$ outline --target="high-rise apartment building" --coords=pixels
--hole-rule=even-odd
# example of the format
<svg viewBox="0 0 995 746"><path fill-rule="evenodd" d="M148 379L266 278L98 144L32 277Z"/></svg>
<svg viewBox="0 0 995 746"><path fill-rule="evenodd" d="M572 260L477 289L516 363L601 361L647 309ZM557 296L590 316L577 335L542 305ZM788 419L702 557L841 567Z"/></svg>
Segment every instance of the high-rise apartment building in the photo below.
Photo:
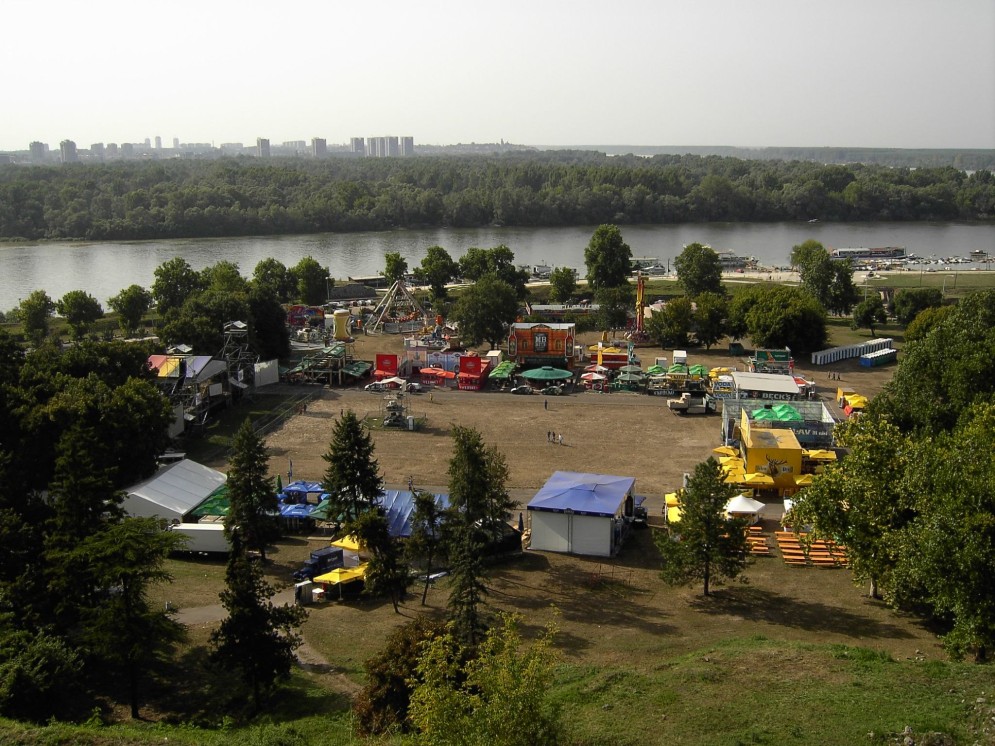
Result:
<svg viewBox="0 0 995 746"><path fill-rule="evenodd" d="M389 157L398 157L400 154L399 139L395 136L385 136L386 146L386 155Z"/></svg>
<svg viewBox="0 0 995 746"><path fill-rule="evenodd" d="M32 162L39 163L45 163L48 159L48 145L39 141L34 141L29 144L29 151Z"/></svg>
<svg viewBox="0 0 995 746"><path fill-rule="evenodd" d="M162 137L157 135L155 138L155 147L156 151L161 151L162 149Z"/></svg>
<svg viewBox="0 0 995 746"><path fill-rule="evenodd" d="M368 157L395 157L414 154L414 146L412 137L399 138L395 136L367 137L365 153ZM362 152L355 149L357 141L361 143L363 138L352 138L354 152Z"/></svg>
<svg viewBox="0 0 995 746"><path fill-rule="evenodd" d="M350 150L355 154L362 155L366 155L366 146L364 138L360 137L353 137L350 141Z"/></svg>
<svg viewBox="0 0 995 746"><path fill-rule="evenodd" d="M325 158L327 155L327 144L326 139L320 138L313 138L311 148L313 158Z"/></svg>
<svg viewBox="0 0 995 746"><path fill-rule="evenodd" d="M103 161L105 156L105 147L103 143L94 143L90 145L90 154L93 159L99 161Z"/></svg>
<svg viewBox="0 0 995 746"><path fill-rule="evenodd" d="M134 143L123 143L120 145L122 158L127 159L133 158L134 154Z"/></svg>
<svg viewBox="0 0 995 746"><path fill-rule="evenodd" d="M257 157L262 158L270 158L270 141L266 138L257 138Z"/></svg>
<svg viewBox="0 0 995 746"><path fill-rule="evenodd" d="M177 151L180 149L180 142L178 137L174 137L173 140L173 149Z"/></svg>
<svg viewBox="0 0 995 746"><path fill-rule="evenodd" d="M62 163L74 163L79 161L76 143L71 140L63 140L60 144L60 157Z"/></svg>
<svg viewBox="0 0 995 746"><path fill-rule="evenodd" d="M414 155L414 144L412 136L401 137L401 156L409 157Z"/></svg>
<svg viewBox="0 0 995 746"><path fill-rule="evenodd" d="M118 147L117 143L108 143L106 146L106 154L108 158L116 158L118 155Z"/></svg>

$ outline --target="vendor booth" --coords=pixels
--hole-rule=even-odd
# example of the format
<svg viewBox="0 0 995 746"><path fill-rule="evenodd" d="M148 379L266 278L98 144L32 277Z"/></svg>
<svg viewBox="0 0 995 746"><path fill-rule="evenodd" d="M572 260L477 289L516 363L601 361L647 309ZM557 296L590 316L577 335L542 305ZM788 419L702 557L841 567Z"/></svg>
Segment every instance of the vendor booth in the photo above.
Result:
<svg viewBox="0 0 995 746"><path fill-rule="evenodd" d="M742 372L736 371L731 373L737 398L783 401L790 401L804 399L806 394L793 377L789 375L762 373Z"/></svg>
<svg viewBox="0 0 995 746"><path fill-rule="evenodd" d="M556 471L527 506L531 524L531 549L607 557L614 556L619 550L634 515L636 499L633 493L635 479L631 477Z"/></svg>

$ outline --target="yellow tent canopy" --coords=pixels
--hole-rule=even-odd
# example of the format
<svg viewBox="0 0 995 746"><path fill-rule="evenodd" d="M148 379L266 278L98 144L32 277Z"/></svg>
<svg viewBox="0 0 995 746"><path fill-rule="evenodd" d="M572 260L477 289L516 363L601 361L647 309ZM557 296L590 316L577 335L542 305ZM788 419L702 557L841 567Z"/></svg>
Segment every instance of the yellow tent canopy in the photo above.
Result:
<svg viewBox="0 0 995 746"><path fill-rule="evenodd" d="M751 486L772 486L775 484L773 479L770 475L762 473L751 473L746 475L742 478L741 483Z"/></svg>
<svg viewBox="0 0 995 746"><path fill-rule="evenodd" d="M331 546L338 547L348 551L356 552L360 552L360 545L355 536L349 535L331 542Z"/></svg>
<svg viewBox="0 0 995 746"><path fill-rule="evenodd" d="M681 509L677 506L667 507L667 518L669 523L679 523L681 519Z"/></svg>
<svg viewBox="0 0 995 746"><path fill-rule="evenodd" d="M665 494L665 503L667 507L675 507L679 505L679 500L678 493L672 492Z"/></svg>
<svg viewBox="0 0 995 746"><path fill-rule="evenodd" d="M712 449L712 453L719 456L728 456L735 457L740 455L738 450L732 447L733 446L724 445Z"/></svg>
<svg viewBox="0 0 995 746"><path fill-rule="evenodd" d="M356 567L350 568L337 568L327 573L315 577L314 582L322 584L333 585L345 584L365 579L367 564L364 563Z"/></svg>
<svg viewBox="0 0 995 746"><path fill-rule="evenodd" d="M794 477L794 481L796 486L806 486L811 485L814 477L812 474L795 474Z"/></svg>
<svg viewBox="0 0 995 746"><path fill-rule="evenodd" d="M837 458L835 451L827 450L821 450L817 449L815 450L811 450L804 454L808 458L814 460L831 461L835 461Z"/></svg>

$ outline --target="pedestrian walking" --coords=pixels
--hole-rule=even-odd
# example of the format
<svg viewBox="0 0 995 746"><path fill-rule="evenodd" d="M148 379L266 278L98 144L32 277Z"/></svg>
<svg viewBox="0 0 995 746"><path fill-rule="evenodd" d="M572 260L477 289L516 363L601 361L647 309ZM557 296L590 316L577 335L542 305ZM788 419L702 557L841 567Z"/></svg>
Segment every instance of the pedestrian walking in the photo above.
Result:
<svg viewBox="0 0 995 746"><path fill-rule="evenodd" d="M552 436L551 431L547 431L547 442L551 442L552 438Z"/></svg>
<svg viewBox="0 0 995 746"><path fill-rule="evenodd" d="M561 447L563 444L563 436L561 433L558 437L558 443Z"/></svg>
<svg viewBox="0 0 995 746"><path fill-rule="evenodd" d="M548 399L544 399L544 410L547 410L548 412Z"/></svg>
<svg viewBox="0 0 995 746"><path fill-rule="evenodd" d="M552 433L552 442L556 444L557 436L554 430Z"/></svg>

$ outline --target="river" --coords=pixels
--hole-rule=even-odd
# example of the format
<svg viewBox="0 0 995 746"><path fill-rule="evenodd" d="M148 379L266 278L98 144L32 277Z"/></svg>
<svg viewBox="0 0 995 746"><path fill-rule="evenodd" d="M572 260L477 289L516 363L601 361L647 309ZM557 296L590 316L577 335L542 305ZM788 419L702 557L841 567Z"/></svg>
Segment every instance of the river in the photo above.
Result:
<svg viewBox="0 0 995 746"><path fill-rule="evenodd" d="M120 242L55 242L0 245L0 311L13 308L34 289L43 289L56 300L69 290L84 289L106 305L108 299L132 283L150 287L157 266L179 255L198 270L222 260L235 262L247 277L260 260L273 256L290 267L309 254L328 267L333 278L373 275L383 270L385 253L396 251L406 258L411 268L419 264L429 246L441 245L456 259L471 247L490 248L504 243L514 251L517 263L584 268L583 253L594 227L542 228L488 228L474 229L435 229L298 236ZM960 257L977 248L995 254L995 224L925 223L722 223L639 226L622 226L623 237L636 257L655 257L665 264L672 261L687 243L697 241L744 256L754 256L767 266L787 265L791 247L812 238L830 247L902 246L919 257Z"/></svg>

